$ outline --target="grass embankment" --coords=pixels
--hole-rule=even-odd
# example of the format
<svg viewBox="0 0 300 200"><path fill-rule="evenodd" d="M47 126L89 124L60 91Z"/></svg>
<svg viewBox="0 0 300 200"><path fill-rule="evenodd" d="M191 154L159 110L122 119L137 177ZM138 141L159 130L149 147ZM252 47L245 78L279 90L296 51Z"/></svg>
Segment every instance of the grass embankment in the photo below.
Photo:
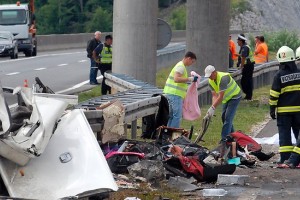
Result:
<svg viewBox="0 0 300 200"><path fill-rule="evenodd" d="M254 90L253 101L241 101L236 114L234 122L235 129L244 131L245 133L249 133L252 126L264 121L264 120L268 112L268 104L269 90L270 86L266 86L259 89ZM125 199L126 197L133 196L145 200L162 199L159 197L169 198L174 200L178 200L187 199L179 192L168 188L162 183L158 189L153 191L149 188L147 184L141 184L138 189L122 189L115 193L110 194L110 199ZM217 107L215 114L217 117L213 117L212 121L203 139L206 142L201 142L201 145L205 146L210 149L216 147L219 141L221 136L220 136L222 124L221 119L221 106ZM201 126L202 119L206 112L209 107L208 105L201 107L202 116L199 119L192 122L184 120L182 122L182 127L188 130L190 129L191 125L194 125L194 133L199 133ZM99 96L101 93L101 87L97 86L90 91L79 94L79 101L83 101ZM157 82L156 83L157 87L162 88L169 73L172 67L160 70L157 74L156 78ZM138 135L142 134L141 133L141 129L138 129ZM141 124L141 120L138 120L138 124Z"/></svg>
<svg viewBox="0 0 300 200"><path fill-rule="evenodd" d="M252 127L257 124L263 121L268 113L269 108L268 103L269 92L270 86L266 86L259 89L254 90L253 101L241 101L236 114L234 121L234 126L236 130L240 130L246 133L249 133ZM216 117L213 117L209 127L203 139L205 142L200 143L204 146L211 148L215 147L218 143L220 139L220 135L222 126L221 115L222 107L223 106L219 105L215 112ZM181 127L190 130L191 126L194 125L194 134L193 139L196 137L195 134L200 133L202 121L202 119L205 115L209 105L203 105L201 109L202 116L198 119L194 121L183 120ZM79 94L79 100L80 102L99 96L101 93L101 87L97 86L90 91ZM160 70L157 74L156 79L156 84L158 88L163 88L166 79L171 69L171 67ZM137 135L141 135L141 129L138 129ZM141 125L141 120L138 120L138 125Z"/></svg>

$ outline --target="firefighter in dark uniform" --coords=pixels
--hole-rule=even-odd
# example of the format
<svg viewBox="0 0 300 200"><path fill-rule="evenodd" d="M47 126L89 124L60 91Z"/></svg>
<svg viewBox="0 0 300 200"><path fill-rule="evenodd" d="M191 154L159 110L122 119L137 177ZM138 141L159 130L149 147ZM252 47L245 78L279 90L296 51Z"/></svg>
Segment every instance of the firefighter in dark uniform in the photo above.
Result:
<svg viewBox="0 0 300 200"><path fill-rule="evenodd" d="M295 61L295 55L293 50L286 46L282 46L278 51L276 55L278 61L280 62L279 71L275 74L271 90L270 91L270 97L269 101L270 107L270 116L275 120L277 116L277 123L279 135L279 145L280 159L278 167L285 166L284 162L288 160L292 152L300 153L299 147L294 147L292 143L291 134L291 128L294 131L296 136L298 136L300 127L300 70L298 70Z"/></svg>

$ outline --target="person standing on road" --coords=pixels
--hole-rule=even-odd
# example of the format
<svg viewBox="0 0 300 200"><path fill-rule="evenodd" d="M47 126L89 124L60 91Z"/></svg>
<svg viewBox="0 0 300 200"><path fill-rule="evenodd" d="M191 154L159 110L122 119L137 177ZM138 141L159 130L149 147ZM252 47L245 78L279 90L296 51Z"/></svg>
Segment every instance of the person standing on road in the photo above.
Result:
<svg viewBox="0 0 300 200"><path fill-rule="evenodd" d="M222 72L216 71L214 66L208 65L205 69L205 77L209 78L209 86L212 93L212 103L211 107L207 110L207 115L211 117L214 115L215 108L222 103L222 119L223 125L221 133L222 141L225 141L227 135L234 132L233 120L235 116L236 111L239 104L242 96L241 89L229 73Z"/></svg>
<svg viewBox="0 0 300 200"><path fill-rule="evenodd" d="M187 82L196 82L198 78L197 76L192 77L188 77L188 73L187 72L186 67L191 66L196 60L197 59L195 54L194 53L190 51L186 53L184 57L181 61L177 63L171 71L166 81L166 82L163 93L167 95L166 96L168 100L169 106L169 117L167 126L169 127L178 128L181 126L180 125L182 117L183 99L185 98L187 92L187 88L188 88Z"/></svg>
<svg viewBox="0 0 300 200"><path fill-rule="evenodd" d="M93 50L102 42L100 41L101 37L101 33L100 31L96 31L94 35L94 38L89 41L87 47L87 57L90 58L90 70L89 81L91 85L97 85L99 84L97 80L98 67L93 57L92 58Z"/></svg>
<svg viewBox="0 0 300 200"><path fill-rule="evenodd" d="M256 45L254 53L254 56L255 64L262 64L268 62L268 47L266 43L265 42L264 36L257 36L255 37Z"/></svg>
<svg viewBox="0 0 300 200"><path fill-rule="evenodd" d="M105 81L106 77L105 79L104 73L107 71L111 71L112 69L112 45L113 39L111 35L107 35L105 38L105 42L103 45L102 43L97 46L94 50L93 53L93 57L97 63L99 70L100 70L103 77L102 83L101 86L101 91L102 95L110 94L111 92L111 87L106 84Z"/></svg>
<svg viewBox="0 0 300 200"><path fill-rule="evenodd" d="M278 167L282 167L285 161L288 160L292 152L300 154L299 148L292 145L291 133L291 129L296 132L295 135L299 135L300 123L300 92L299 88L300 82L300 71L297 67L295 63L295 56L294 51L290 48L286 46L282 46L278 51L276 55L277 60L280 64L279 71L275 74L270 92L270 97L269 101L270 107L270 115L272 119L277 119L277 123L279 135L279 148L280 158Z"/></svg>
<svg viewBox="0 0 300 200"><path fill-rule="evenodd" d="M239 56L238 59L237 67L242 69L241 87L246 96L243 98L246 100L252 100L253 90L253 79L254 63L252 60L252 54L251 49L249 45L247 45L245 35L243 34L239 34L238 37L237 42L238 40L238 45L240 46L240 50L238 56Z"/></svg>
<svg viewBox="0 0 300 200"><path fill-rule="evenodd" d="M229 68L233 68L234 62L236 59L237 61L236 46L233 40L232 39L231 35L229 35Z"/></svg>

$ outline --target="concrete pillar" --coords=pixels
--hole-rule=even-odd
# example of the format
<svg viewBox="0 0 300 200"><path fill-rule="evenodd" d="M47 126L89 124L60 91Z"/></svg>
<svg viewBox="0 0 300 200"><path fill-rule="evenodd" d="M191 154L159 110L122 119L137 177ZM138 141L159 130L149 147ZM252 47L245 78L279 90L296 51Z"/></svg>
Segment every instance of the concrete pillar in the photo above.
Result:
<svg viewBox="0 0 300 200"><path fill-rule="evenodd" d="M138 79L155 85L156 77L156 57L157 35L157 22L158 0L114 0L113 27L113 58L112 71L116 73L126 74Z"/></svg>
<svg viewBox="0 0 300 200"><path fill-rule="evenodd" d="M210 64L215 66L217 70L222 71L227 71L228 67L229 59L228 39L229 33L230 7L230 0L187 0L187 23L186 31L187 51L192 51L196 53L197 59L197 63L187 69L194 70L202 75L206 66Z"/></svg>

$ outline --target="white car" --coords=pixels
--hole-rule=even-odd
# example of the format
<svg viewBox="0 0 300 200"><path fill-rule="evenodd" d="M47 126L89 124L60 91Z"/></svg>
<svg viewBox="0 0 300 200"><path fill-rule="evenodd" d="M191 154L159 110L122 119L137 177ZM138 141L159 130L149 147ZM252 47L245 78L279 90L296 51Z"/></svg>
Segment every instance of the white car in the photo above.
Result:
<svg viewBox="0 0 300 200"><path fill-rule="evenodd" d="M17 41L14 37L14 36L11 32L5 31L0 31L0 56L10 56L11 59L17 59L18 57L18 45Z"/></svg>

